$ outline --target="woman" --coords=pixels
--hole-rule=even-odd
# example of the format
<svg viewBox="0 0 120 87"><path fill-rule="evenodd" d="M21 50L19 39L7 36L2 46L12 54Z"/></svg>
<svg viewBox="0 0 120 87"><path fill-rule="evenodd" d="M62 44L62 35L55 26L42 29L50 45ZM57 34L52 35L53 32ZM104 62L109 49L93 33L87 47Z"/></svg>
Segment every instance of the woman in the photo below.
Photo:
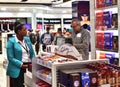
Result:
<svg viewBox="0 0 120 87"><path fill-rule="evenodd" d="M7 71L7 75L11 77L10 78L12 81L12 87L24 87L24 73L26 72L26 68L28 68L28 64L30 63L32 58L35 56L34 53L30 39L28 37L24 37L27 35L27 31L26 27L22 24L18 22L15 22L14 29L14 31L16 35L15 37L9 38L7 45L7 52L8 64Z"/></svg>

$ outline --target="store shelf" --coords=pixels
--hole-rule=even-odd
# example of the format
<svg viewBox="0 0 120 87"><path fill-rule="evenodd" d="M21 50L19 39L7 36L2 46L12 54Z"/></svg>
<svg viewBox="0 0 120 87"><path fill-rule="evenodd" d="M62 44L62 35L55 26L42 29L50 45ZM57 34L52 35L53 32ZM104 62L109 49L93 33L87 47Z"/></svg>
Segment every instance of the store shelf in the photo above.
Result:
<svg viewBox="0 0 120 87"><path fill-rule="evenodd" d="M47 62L42 60L38 58L37 59L36 61L38 65L39 64L40 65L48 68L51 69L52 65L52 63L51 62Z"/></svg>
<svg viewBox="0 0 120 87"><path fill-rule="evenodd" d="M112 5L114 6L110 6L99 8L95 8L95 11L99 10L103 10L115 8L117 9L118 7L118 5Z"/></svg>
<svg viewBox="0 0 120 87"><path fill-rule="evenodd" d="M108 49L102 49L96 48L96 50L101 51L113 52L119 53L118 52L118 50Z"/></svg>
<svg viewBox="0 0 120 87"><path fill-rule="evenodd" d="M46 82L47 82L47 83L52 85L52 87L57 87L58 81L57 83L58 77L58 72L56 71L60 70L67 69L85 68L85 64L87 64L97 62L104 62L108 63L108 59L104 59L92 60L78 61L71 61L67 62L59 63L56 62L52 63L51 70L52 77L51 78L45 75L40 72L40 67L42 66L46 66L47 69L49 67L47 66L43 63L42 64L40 60L37 64L37 61L35 61L39 58L33 58L32 63L32 65L33 69L32 67L33 73L33 82L34 84L40 80L42 80ZM36 87L35 85L34 87Z"/></svg>
<svg viewBox="0 0 120 87"><path fill-rule="evenodd" d="M71 61L73 62L60 63L54 63L53 66L64 66L68 65L72 66L73 64L73 66L79 64L84 64L96 62L104 62L102 61L107 62L107 60L105 59L95 59L93 60L85 60L81 61L83 60L79 61L73 61L75 62Z"/></svg>
<svg viewBox="0 0 120 87"><path fill-rule="evenodd" d="M52 83L52 79L47 77L48 76L46 76L42 74L38 71L37 71L35 75L37 75L35 76L42 80L51 85Z"/></svg>
<svg viewBox="0 0 120 87"><path fill-rule="evenodd" d="M103 32L107 31L111 32L118 31L118 28L109 28L105 30L97 30L94 32Z"/></svg>
<svg viewBox="0 0 120 87"><path fill-rule="evenodd" d="M30 87L34 87L32 85L32 73L28 71L26 71L28 72L24 74L25 79L24 77L25 81L25 85Z"/></svg>

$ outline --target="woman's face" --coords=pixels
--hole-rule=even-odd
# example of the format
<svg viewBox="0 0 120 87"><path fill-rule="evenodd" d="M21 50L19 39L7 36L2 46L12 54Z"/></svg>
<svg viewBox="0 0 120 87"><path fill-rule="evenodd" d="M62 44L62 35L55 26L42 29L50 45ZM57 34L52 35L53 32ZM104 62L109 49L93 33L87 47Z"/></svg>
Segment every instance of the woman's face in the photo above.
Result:
<svg viewBox="0 0 120 87"><path fill-rule="evenodd" d="M18 31L18 34L22 36L26 36L27 34L27 28L24 26L22 26L22 29Z"/></svg>
<svg viewBox="0 0 120 87"><path fill-rule="evenodd" d="M82 20L84 21L88 21L88 16L81 16Z"/></svg>

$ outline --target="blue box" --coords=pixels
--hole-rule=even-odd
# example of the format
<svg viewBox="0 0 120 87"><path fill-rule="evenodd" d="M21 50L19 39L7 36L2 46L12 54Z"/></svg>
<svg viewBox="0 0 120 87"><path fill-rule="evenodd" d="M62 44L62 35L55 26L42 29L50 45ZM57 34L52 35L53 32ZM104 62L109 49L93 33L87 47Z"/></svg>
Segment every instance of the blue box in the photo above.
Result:
<svg viewBox="0 0 120 87"><path fill-rule="evenodd" d="M81 68L81 74L80 72L81 78L80 78L82 82L81 84L83 85L80 87L98 87L98 77L97 73L91 70L86 68L87 69L83 69L83 71Z"/></svg>
<svg viewBox="0 0 120 87"><path fill-rule="evenodd" d="M104 0L104 4L105 8L107 6L112 6L112 0Z"/></svg>
<svg viewBox="0 0 120 87"><path fill-rule="evenodd" d="M107 49L112 49L112 39L113 33L111 32L105 32L104 35L104 48Z"/></svg>
<svg viewBox="0 0 120 87"><path fill-rule="evenodd" d="M84 72L83 71L81 75L82 81L82 87L90 87L90 80L89 73Z"/></svg>
<svg viewBox="0 0 120 87"><path fill-rule="evenodd" d="M103 12L103 19L105 28L107 28L107 29L112 27L112 12L110 11L105 11L107 12Z"/></svg>
<svg viewBox="0 0 120 87"><path fill-rule="evenodd" d="M115 54L106 53L106 58L109 59L109 63L112 64L114 63Z"/></svg>

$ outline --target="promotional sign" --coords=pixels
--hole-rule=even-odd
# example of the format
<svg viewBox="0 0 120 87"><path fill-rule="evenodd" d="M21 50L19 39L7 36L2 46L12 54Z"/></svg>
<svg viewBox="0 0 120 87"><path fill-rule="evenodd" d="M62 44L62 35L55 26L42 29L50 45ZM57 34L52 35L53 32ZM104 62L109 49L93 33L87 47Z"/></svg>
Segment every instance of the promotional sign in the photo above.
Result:
<svg viewBox="0 0 120 87"><path fill-rule="evenodd" d="M89 1L74 1L76 2L72 2L72 17L73 19L76 18L80 20L81 21L83 21L82 15L84 17L87 17L88 22L90 19L90 10L89 12L90 8L89 5Z"/></svg>

